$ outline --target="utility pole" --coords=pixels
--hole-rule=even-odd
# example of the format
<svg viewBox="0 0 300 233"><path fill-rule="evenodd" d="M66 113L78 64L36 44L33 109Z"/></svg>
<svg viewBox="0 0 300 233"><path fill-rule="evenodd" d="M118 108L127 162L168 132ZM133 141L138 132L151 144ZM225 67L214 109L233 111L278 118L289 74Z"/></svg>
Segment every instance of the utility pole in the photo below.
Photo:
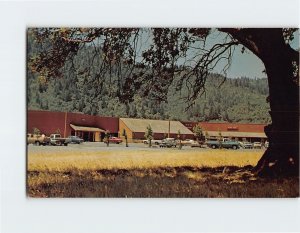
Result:
<svg viewBox="0 0 300 233"><path fill-rule="evenodd" d="M64 131L64 138L66 138L66 128L67 116L67 112L65 112L65 118Z"/></svg>
<svg viewBox="0 0 300 233"><path fill-rule="evenodd" d="M170 119L168 122L168 138L170 138Z"/></svg>

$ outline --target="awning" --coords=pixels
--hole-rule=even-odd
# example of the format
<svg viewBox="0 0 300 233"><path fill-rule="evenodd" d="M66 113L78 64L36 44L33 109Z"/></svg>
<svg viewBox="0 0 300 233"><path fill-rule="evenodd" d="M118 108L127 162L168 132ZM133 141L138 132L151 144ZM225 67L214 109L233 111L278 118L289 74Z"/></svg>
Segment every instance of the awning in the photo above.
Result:
<svg viewBox="0 0 300 233"><path fill-rule="evenodd" d="M266 133L252 132L237 132L221 131L222 138L223 137L232 137L232 138L236 137L241 138L266 138L268 137L264 134ZM204 135L207 132L209 136L216 137L220 136L219 133L221 132L213 131L204 131Z"/></svg>
<svg viewBox="0 0 300 233"><path fill-rule="evenodd" d="M95 127L78 126L76 126L72 124L70 124L70 127L76 131L80 131L93 132L105 132L105 130Z"/></svg>

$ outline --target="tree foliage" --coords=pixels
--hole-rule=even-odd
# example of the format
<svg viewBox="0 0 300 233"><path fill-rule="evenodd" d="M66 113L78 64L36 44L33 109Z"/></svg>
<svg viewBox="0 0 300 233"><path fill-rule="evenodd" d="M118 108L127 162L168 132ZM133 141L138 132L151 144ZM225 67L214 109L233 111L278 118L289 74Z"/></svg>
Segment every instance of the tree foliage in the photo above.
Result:
<svg viewBox="0 0 300 233"><path fill-rule="evenodd" d="M97 85L89 85L89 89L77 81L66 71L62 79L53 80L49 80L46 90L42 91L39 90L39 82L34 75L28 75L28 108L34 110L64 111L75 112L79 112L92 115L155 119L191 121L206 121L256 123L270 123L269 106L266 100L268 93L267 79L254 79L243 77L232 79L228 79L219 87L225 77L218 74L209 74L206 84L206 94L195 98L195 104L186 109L186 97L188 94L188 89L184 86L179 93L176 89L174 82L169 88L166 100L158 102L157 100L150 99L143 97L138 93L134 94L132 102L122 102L116 97L111 97L107 96L107 89L103 89L98 96L90 96L90 93L94 93L97 89ZM84 55L80 58L84 59Z"/></svg>
<svg viewBox="0 0 300 233"><path fill-rule="evenodd" d="M202 139L204 135L203 136L203 131L199 124L195 125L193 128L193 132L197 140L197 141L202 140Z"/></svg>
<svg viewBox="0 0 300 233"><path fill-rule="evenodd" d="M149 143L149 147L151 147L151 142L153 138L154 133L151 126L152 125L148 125L146 129L144 137L146 138L144 139L147 139Z"/></svg>
<svg viewBox="0 0 300 233"><path fill-rule="evenodd" d="M34 127L33 130L33 134L40 135L41 132L38 128Z"/></svg>
<svg viewBox="0 0 300 233"><path fill-rule="evenodd" d="M30 71L40 75L46 83L49 79L63 76L66 69L73 73L74 79L80 79L88 90L90 84L97 87L90 96L98 96L105 85L117 84L116 88L109 89L107 94L117 97L123 101L132 101L135 93L139 93L143 96L161 101L165 100L170 86L176 77L181 77L176 82L177 90L181 90L184 85L188 88L189 92L186 98L192 103L200 95L205 93L205 82L218 63L225 60L224 75L231 62L231 58L234 48L239 45L247 47L261 59L262 54L251 42L255 36L262 39L270 34L266 33L267 29L241 29L219 28L219 32L224 32L222 43L218 43L211 46L206 46L206 38L217 29L185 28L150 28L146 29L134 28L30 28L28 32L29 41L35 42L29 46L34 52L30 54L28 64ZM278 31L286 42L292 41L294 29L279 29ZM88 51L87 59L77 59L84 51Z"/></svg>
<svg viewBox="0 0 300 233"><path fill-rule="evenodd" d="M208 74L216 65L222 59L230 60L231 46L238 43L226 38L224 44L218 44L209 49L205 48L205 40L212 29L178 28L158 28L148 29L126 28L39 28L28 30L28 35L35 43L35 48L39 48L39 52L29 58L28 66L31 71L44 77L48 80L54 77L61 77L65 69L73 71L75 76L81 79L86 84L91 82L99 87L93 94L97 95L106 83L112 84L117 82L118 88L109 91L110 96L115 96L124 101L131 101L137 92L144 96L161 101L166 99L168 89L177 74L182 76L177 83L177 90L184 85L189 85L190 92L186 99L193 101L201 92ZM76 57L87 48L91 53L88 59L76 62ZM187 58L191 46L202 55L200 61L193 57ZM78 62L86 63L84 68L78 66ZM142 43L146 36L150 41L149 43ZM89 69L97 63L98 70ZM102 57L100 62L96 57Z"/></svg>
<svg viewBox="0 0 300 233"><path fill-rule="evenodd" d="M109 130L106 130L104 133L104 141L106 144L108 148L109 145L109 140L111 135Z"/></svg>
<svg viewBox="0 0 300 233"><path fill-rule="evenodd" d="M127 144L125 144L127 148L128 146L128 142L127 133L125 129L123 129L122 136L124 136L125 140L125 143Z"/></svg>

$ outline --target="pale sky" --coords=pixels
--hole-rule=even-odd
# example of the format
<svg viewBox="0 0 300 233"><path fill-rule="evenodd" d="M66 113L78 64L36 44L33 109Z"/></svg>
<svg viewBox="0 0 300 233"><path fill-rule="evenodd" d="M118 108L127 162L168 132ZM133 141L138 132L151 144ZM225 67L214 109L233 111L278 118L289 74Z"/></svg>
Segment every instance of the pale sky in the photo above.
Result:
<svg viewBox="0 0 300 233"><path fill-rule="evenodd" d="M232 64L227 73L228 77L233 78L244 76L251 78L266 78L266 74L261 72L264 70L264 66L260 59L256 57L253 53L248 50L247 50L242 54L240 49L236 49L233 57ZM299 30L294 33L294 40L290 43L291 47L295 49L299 49Z"/></svg>
<svg viewBox="0 0 300 233"><path fill-rule="evenodd" d="M232 62L229 68L226 73L227 77L232 78L244 77L255 78L267 78L266 74L263 72L265 68L263 64L260 59L255 56L251 51L245 49L244 53L241 52L242 46L236 46L232 58ZM217 43L222 43L226 38L227 34L218 31L213 29L212 34L211 32L206 40L205 48L208 49ZM141 50L143 50L148 47L151 40L152 39L147 32L142 33L142 38L139 45ZM294 39L291 43L291 46L296 49L299 49L299 30L294 33ZM224 67L227 63L226 61L221 61L215 68L214 72L223 74L222 71ZM192 57L196 54L195 50L191 50L186 54L188 54L186 60ZM204 45L200 43L193 44L196 47L201 47ZM182 62L184 62L182 58Z"/></svg>
<svg viewBox="0 0 300 233"><path fill-rule="evenodd" d="M235 78L243 76L251 78L265 78L267 77L265 73L263 73L264 68L265 69L263 64L261 60L252 53L251 51L247 50L246 49L244 53L241 53L241 50L239 46L235 51L233 56L232 59L232 64L227 72L228 77L231 78Z"/></svg>

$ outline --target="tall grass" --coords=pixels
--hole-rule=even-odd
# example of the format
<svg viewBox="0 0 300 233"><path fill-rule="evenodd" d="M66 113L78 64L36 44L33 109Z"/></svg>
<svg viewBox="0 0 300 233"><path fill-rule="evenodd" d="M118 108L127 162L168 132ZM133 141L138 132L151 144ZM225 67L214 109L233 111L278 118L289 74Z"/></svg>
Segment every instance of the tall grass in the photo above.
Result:
<svg viewBox="0 0 300 233"><path fill-rule="evenodd" d="M167 150L113 151L89 152L80 151L56 152L37 152L28 154L27 190L30 197L299 197L299 178L285 179L263 179L256 177L251 173L251 169L257 162L262 155L263 151L203 150L191 151L165 149Z"/></svg>
<svg viewBox="0 0 300 233"><path fill-rule="evenodd" d="M73 151L52 153L50 152L44 152L30 153L28 156L28 171L63 171L75 169L84 170L91 170L121 168L125 169L142 168L170 167L181 166L206 167L235 166L242 167L248 165L254 166L262 155L262 151L250 151L216 150L194 151L174 150L170 150L120 151L87 152L83 152Z"/></svg>

